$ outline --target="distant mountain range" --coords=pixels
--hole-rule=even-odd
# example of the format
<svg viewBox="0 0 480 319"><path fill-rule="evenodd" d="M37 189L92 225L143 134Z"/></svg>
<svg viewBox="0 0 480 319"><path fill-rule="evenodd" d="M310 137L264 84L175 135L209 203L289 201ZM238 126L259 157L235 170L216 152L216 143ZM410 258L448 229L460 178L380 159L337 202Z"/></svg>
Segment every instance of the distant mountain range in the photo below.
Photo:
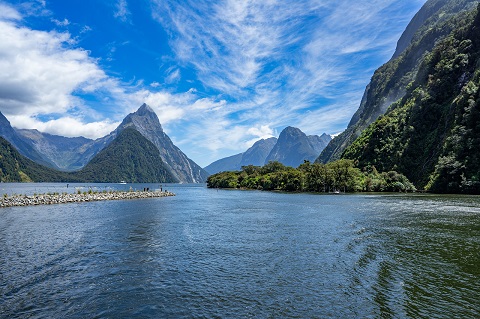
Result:
<svg viewBox="0 0 480 319"><path fill-rule="evenodd" d="M266 157L267 157L277 141L277 138L272 137L268 139L262 139L254 143L255 144L246 151L247 152L237 154L229 157L218 160L212 163L204 168L208 173L213 174L223 171L231 171L240 170L242 166L253 165L258 166L262 166L265 162Z"/></svg>
<svg viewBox="0 0 480 319"><path fill-rule="evenodd" d="M308 136L299 129L292 127L286 127L281 133L277 142L264 162L277 161L287 166L297 167L306 160L313 162L330 141L332 136L325 134L318 136L314 135Z"/></svg>
<svg viewBox="0 0 480 319"><path fill-rule="evenodd" d="M140 134L131 133L127 135L135 134L136 138L129 137L130 143L136 142L129 146L136 148L140 147L145 148L147 144L139 137L143 137L157 149L159 156L155 156L148 150L151 158L151 162L139 161L136 165L137 172L147 172L149 168L137 166L138 164L155 166L159 160L166 171L160 174L159 168L153 168L158 174L153 176L163 176L167 180L173 182L198 183L204 182L209 174L190 159L177 147L173 143L163 130L156 114L150 107L144 104L136 112L129 114L115 130L106 136L95 140L80 137L74 138L52 135L34 130L16 129L12 127L7 119L0 112L0 136L10 143L22 155L38 163L54 169L66 171L77 171L92 167L91 161L103 150L114 142L125 129L132 129ZM128 162L129 158L116 158L112 153L109 159L105 160L105 163L121 160ZM130 172L130 176L138 182L141 176L133 177ZM119 176L118 172L110 176Z"/></svg>
<svg viewBox="0 0 480 319"><path fill-rule="evenodd" d="M68 172L61 171L41 165L23 156L6 140L0 137L0 182L92 182L96 183L128 181L132 183L157 183L176 182L175 177L170 172L160 157L160 153L154 144L149 141L133 128L127 128L121 132L110 144L101 151L84 167L78 171Z"/></svg>
<svg viewBox="0 0 480 319"><path fill-rule="evenodd" d="M314 135L308 136L299 129L292 127L287 127L281 133L278 139L276 138L263 139L258 141L250 148L246 152L238 154L218 160L207 166L205 170L211 174L214 174L223 171L231 171L240 170L242 166L252 165L257 166L262 166L270 161L278 161L288 166L297 167L306 160L313 162L332 139L330 135L324 134L320 136Z"/></svg>

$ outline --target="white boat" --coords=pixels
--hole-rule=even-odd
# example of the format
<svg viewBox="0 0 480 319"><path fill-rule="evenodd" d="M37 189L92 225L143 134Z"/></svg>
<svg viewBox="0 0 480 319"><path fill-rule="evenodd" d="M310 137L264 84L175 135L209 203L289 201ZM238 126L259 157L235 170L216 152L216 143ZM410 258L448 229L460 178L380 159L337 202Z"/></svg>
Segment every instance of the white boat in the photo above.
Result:
<svg viewBox="0 0 480 319"><path fill-rule="evenodd" d="M124 185L128 184L124 181L120 181L120 183L118 184Z"/></svg>

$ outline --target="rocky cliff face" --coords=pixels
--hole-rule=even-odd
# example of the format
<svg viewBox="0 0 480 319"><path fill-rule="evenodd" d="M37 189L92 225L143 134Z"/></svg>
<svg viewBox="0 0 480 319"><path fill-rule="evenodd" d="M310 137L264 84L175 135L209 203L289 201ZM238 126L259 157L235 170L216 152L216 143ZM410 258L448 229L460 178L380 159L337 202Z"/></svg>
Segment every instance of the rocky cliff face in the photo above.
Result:
<svg viewBox="0 0 480 319"><path fill-rule="evenodd" d="M461 12L444 22L443 28L453 30L443 39L434 42L432 52L426 52L413 81L407 86L405 96L392 105L386 114L380 117L372 124L345 151L342 157L356 160L361 167L373 165L381 171L396 170L405 175L420 188L449 193L471 193L480 194L480 91L480 6L468 12Z"/></svg>
<svg viewBox="0 0 480 319"><path fill-rule="evenodd" d="M426 56L433 48L436 43L447 36L456 27L448 21L457 14L473 9L478 1L474 0L428 0L409 25L399 41L393 58L376 71L366 89L359 108L352 118L346 130L331 141L316 161L324 163L339 159L346 148L354 142L366 128L380 116L384 114L393 103L405 96L409 84L416 78L420 67Z"/></svg>
<svg viewBox="0 0 480 319"><path fill-rule="evenodd" d="M88 163L91 158L103 148L93 140L82 137L77 137L71 138L43 133L37 130L17 129L16 131L20 136L26 142L45 158L56 165L54 167L65 171L78 170Z"/></svg>
<svg viewBox="0 0 480 319"><path fill-rule="evenodd" d="M116 138L106 147L101 151L83 168L79 171L72 173L75 176L89 182L118 182L122 180L132 183L174 183L178 181L170 172L161 158L158 148L133 128L126 128L120 132Z"/></svg>
<svg viewBox="0 0 480 319"><path fill-rule="evenodd" d="M266 139L262 139L254 143L254 145L248 149L245 153L243 153L242 159L240 163L240 167L243 166L253 165L256 166L262 166L265 164L267 156L268 156L278 140L274 137Z"/></svg>
<svg viewBox="0 0 480 319"><path fill-rule="evenodd" d="M208 173L185 155L170 139L164 132L157 116L150 107L144 104L135 112L128 115L123 121L118 128L106 136L93 141L82 137L76 138L70 138L42 133L35 130L17 130L13 128L5 117L0 112L0 135L10 142L22 154L40 164L67 171L77 170L82 168L97 154L111 143L124 129L133 128L158 148L162 160L176 181L188 183L199 183L207 181Z"/></svg>
<svg viewBox="0 0 480 319"><path fill-rule="evenodd" d="M322 147L329 138L329 135L322 135L322 137L308 136L299 129L292 127L286 127L281 133L276 144L266 159L266 164L270 161L277 161L288 166L297 167L306 160L313 162L317 157L321 151Z"/></svg>
<svg viewBox="0 0 480 319"><path fill-rule="evenodd" d="M14 146L19 153L28 158L43 165L45 165L54 168L58 168L55 163L51 161L48 157L44 156L37 150L15 130L5 116L0 112L0 136L2 137Z"/></svg>
<svg viewBox="0 0 480 319"><path fill-rule="evenodd" d="M316 135L311 135L307 136L308 139L313 150L318 154L322 152L332 139L330 135L324 133L320 136Z"/></svg>
<svg viewBox="0 0 480 319"><path fill-rule="evenodd" d="M157 147L160 152L161 157L172 174L179 182L192 183L202 183L206 181L208 173L185 155L179 148L175 146L163 129L155 113L148 105L143 104L137 111L128 115L114 132L109 135L116 136L118 133L127 128L134 128Z"/></svg>

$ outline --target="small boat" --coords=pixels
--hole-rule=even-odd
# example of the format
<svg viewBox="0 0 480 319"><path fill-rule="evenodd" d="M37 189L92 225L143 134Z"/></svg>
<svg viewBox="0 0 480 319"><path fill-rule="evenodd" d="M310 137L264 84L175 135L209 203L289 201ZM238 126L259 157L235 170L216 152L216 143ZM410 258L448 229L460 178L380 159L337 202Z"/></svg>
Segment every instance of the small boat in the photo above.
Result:
<svg viewBox="0 0 480 319"><path fill-rule="evenodd" d="M124 185L128 184L126 182L122 180L122 182L121 180L119 184Z"/></svg>

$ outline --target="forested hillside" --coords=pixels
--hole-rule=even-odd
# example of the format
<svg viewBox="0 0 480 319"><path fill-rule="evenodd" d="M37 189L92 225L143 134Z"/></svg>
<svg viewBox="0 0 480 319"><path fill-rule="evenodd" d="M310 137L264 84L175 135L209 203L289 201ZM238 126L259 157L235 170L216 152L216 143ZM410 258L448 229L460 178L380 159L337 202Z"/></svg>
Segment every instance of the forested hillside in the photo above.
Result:
<svg viewBox="0 0 480 319"><path fill-rule="evenodd" d="M352 144L368 126L387 111L391 104L404 97L410 88L409 84L416 79L419 73L423 74L424 62L425 58L431 51L437 42L448 36L451 32L459 27L468 16L468 12L475 9L478 0L428 0L410 23L399 41L394 57L376 71L366 89L359 108L352 118L346 130L329 143L316 161L324 163L339 159L346 148Z"/></svg>
<svg viewBox="0 0 480 319"><path fill-rule="evenodd" d="M123 180L132 183L177 182L163 162L156 146L131 127L122 131L112 143L93 158L91 162L82 169L75 172L64 172L49 168L36 163L20 154L9 142L0 137L0 182L119 182Z"/></svg>
<svg viewBox="0 0 480 319"><path fill-rule="evenodd" d="M390 107L387 113L371 125L343 154L343 158L356 160L360 167L373 165L380 170L396 170L404 174L419 188L425 188L436 192L455 193L480 193L480 98L479 94L480 76L480 22L479 8L451 19L444 23L445 27L454 30L444 39L436 43L432 51L424 59L414 80L408 84L405 96Z"/></svg>
<svg viewBox="0 0 480 319"><path fill-rule="evenodd" d="M54 182L73 181L71 182L80 181L77 177L40 165L36 163L20 154L10 143L0 136L0 182Z"/></svg>
<svg viewBox="0 0 480 319"><path fill-rule="evenodd" d="M136 130L132 128L127 128L120 132L117 138L112 141L110 145L101 151L81 170L71 174L89 182L114 182L127 181L132 183L163 182L178 182L166 167L161 158L160 153L156 146L145 138Z"/></svg>

